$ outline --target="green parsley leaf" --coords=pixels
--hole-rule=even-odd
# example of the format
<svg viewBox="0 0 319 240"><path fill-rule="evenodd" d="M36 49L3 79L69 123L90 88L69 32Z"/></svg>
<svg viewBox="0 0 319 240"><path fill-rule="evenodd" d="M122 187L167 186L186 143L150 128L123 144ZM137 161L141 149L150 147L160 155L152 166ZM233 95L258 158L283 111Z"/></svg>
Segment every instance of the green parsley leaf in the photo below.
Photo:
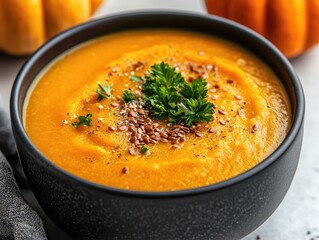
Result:
<svg viewBox="0 0 319 240"><path fill-rule="evenodd" d="M171 68L167 63L162 62L161 64L156 64L152 65L148 75L146 76L146 80L142 87L142 92L148 96L156 95L159 90L166 91L170 93L173 92L177 92L178 88L179 87L185 82L184 79L181 74L176 72L175 68Z"/></svg>
<svg viewBox="0 0 319 240"><path fill-rule="evenodd" d="M74 122L73 121L72 126L76 128L77 127L80 125L87 126L91 126L92 122L92 116L94 116L90 113L85 116L79 116L78 119L80 121L76 122Z"/></svg>
<svg viewBox="0 0 319 240"><path fill-rule="evenodd" d="M181 89L181 93L185 98L194 99L202 98L206 98L207 94L207 81L204 79L196 79L192 81L192 85L187 84L189 83L183 84L183 85Z"/></svg>
<svg viewBox="0 0 319 240"><path fill-rule="evenodd" d="M146 154L149 150L146 145L143 145L141 149L140 150L141 155L142 154Z"/></svg>
<svg viewBox="0 0 319 240"><path fill-rule="evenodd" d="M175 68L171 68L167 63L161 62L163 63L152 65L148 75L144 78L146 79L142 87L142 92L144 93L146 106L152 110L152 118L156 120L163 119L169 119L170 123L176 124L182 122L187 126L191 127L195 122L208 122L212 117L213 112L214 114L213 104L207 101L207 81L204 79L195 79L191 85L186 82L181 74L175 71Z"/></svg>
<svg viewBox="0 0 319 240"><path fill-rule="evenodd" d="M125 103L127 103L133 100L136 100L136 98L134 94L130 91L128 90L124 90L123 93L122 98Z"/></svg>
<svg viewBox="0 0 319 240"><path fill-rule="evenodd" d="M142 77L136 75L132 75L130 78L130 80L134 81L135 82L143 82Z"/></svg>
<svg viewBox="0 0 319 240"><path fill-rule="evenodd" d="M181 74L176 72L174 68L172 68L166 63L162 62L161 64L156 64L152 65L148 75L145 78L146 80L142 87L142 91L145 95L145 102L147 106L153 110L153 117L155 120L164 119L168 118L171 110L177 108L177 104L182 100L182 96L178 90L184 82L184 80Z"/></svg>
<svg viewBox="0 0 319 240"><path fill-rule="evenodd" d="M100 101L104 99L110 98L111 94L112 87L107 85L104 86L100 83L98 83L98 85L100 89L97 89L96 92L98 95L98 99L96 100Z"/></svg>
<svg viewBox="0 0 319 240"><path fill-rule="evenodd" d="M197 99L185 99L180 103L178 105L178 110L175 112L173 111L169 119L171 123L175 124L181 121L181 120L184 121L186 126L191 127L194 123L199 122L209 122L212 117L212 114L214 114L213 104L205 99L201 98Z"/></svg>

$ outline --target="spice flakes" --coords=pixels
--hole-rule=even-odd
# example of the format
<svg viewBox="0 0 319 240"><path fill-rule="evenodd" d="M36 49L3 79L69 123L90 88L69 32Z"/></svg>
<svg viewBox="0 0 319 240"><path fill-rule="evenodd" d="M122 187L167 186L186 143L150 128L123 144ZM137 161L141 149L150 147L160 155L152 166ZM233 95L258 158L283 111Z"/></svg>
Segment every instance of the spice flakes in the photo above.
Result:
<svg viewBox="0 0 319 240"><path fill-rule="evenodd" d="M197 123L190 128L183 125L179 125L169 126L162 124L160 124L151 119L150 111L145 107L145 103L141 97L136 100L126 103L121 106L119 119L117 127L111 125L109 128L110 131L122 131L127 130L129 134L129 139L132 144L132 146L128 151L130 155L135 155L140 151L137 151L133 148L141 149L144 145L151 144L153 145L159 143L171 143L171 149L178 149L182 146L180 144L186 141L186 136L188 133L195 134L193 135L200 138L204 136L201 131L201 124ZM135 94L139 96L141 94Z"/></svg>

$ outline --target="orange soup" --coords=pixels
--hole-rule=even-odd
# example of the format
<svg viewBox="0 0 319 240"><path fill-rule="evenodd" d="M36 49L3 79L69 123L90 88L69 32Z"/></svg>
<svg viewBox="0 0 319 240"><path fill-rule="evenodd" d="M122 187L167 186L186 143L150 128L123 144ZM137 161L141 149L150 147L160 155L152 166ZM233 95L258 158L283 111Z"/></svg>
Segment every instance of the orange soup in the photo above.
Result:
<svg viewBox="0 0 319 240"><path fill-rule="evenodd" d="M225 40L197 33L174 30L140 30L117 33L93 40L71 50L51 63L40 75L29 93L29 98L25 106L24 123L28 135L37 148L51 161L68 172L90 181L112 187L144 191L169 191L193 188L207 185L226 180L244 172L258 164L277 148L289 131L291 115L288 100L285 90L272 70L258 58L243 48ZM155 89L152 97L147 97L147 83L161 81L161 77L170 81L174 78L182 80L186 90L181 87L166 89ZM172 77L168 72L159 73L154 66L165 66L171 68ZM177 92L177 99L173 96L171 90ZM187 91L191 91L189 99L187 99ZM166 108L173 109L170 113Z"/></svg>

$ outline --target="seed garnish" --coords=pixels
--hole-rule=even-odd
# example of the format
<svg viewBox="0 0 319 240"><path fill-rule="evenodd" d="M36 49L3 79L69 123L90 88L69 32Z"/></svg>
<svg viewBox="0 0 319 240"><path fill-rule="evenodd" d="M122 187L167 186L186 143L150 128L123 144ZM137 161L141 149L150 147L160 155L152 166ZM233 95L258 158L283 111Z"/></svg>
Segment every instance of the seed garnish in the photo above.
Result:
<svg viewBox="0 0 319 240"><path fill-rule="evenodd" d="M253 125L252 129L255 131L257 131L259 128L259 124L257 123Z"/></svg>
<svg viewBox="0 0 319 240"><path fill-rule="evenodd" d="M135 153L135 150L132 148L129 149L129 154L132 155L136 154Z"/></svg>
<svg viewBox="0 0 319 240"><path fill-rule="evenodd" d="M221 109L220 110L219 108L218 113L222 115L227 115L228 114L225 110Z"/></svg>
<svg viewBox="0 0 319 240"><path fill-rule="evenodd" d="M234 95L235 99L240 100L243 98L239 95L235 95L235 97Z"/></svg>
<svg viewBox="0 0 319 240"><path fill-rule="evenodd" d="M211 133L215 133L216 132L216 128L213 127L209 129L208 132Z"/></svg>
<svg viewBox="0 0 319 240"><path fill-rule="evenodd" d="M122 168L122 173L124 174L128 173L129 169L126 165L125 167Z"/></svg>
<svg viewBox="0 0 319 240"><path fill-rule="evenodd" d="M225 120L221 119L220 118L219 123L222 125L226 125L226 124Z"/></svg>

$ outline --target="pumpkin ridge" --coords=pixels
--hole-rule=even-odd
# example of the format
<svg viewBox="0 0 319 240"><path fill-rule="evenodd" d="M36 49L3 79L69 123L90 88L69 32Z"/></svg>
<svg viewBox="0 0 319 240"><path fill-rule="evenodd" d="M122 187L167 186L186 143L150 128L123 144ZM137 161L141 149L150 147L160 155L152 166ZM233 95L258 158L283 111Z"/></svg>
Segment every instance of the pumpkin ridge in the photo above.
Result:
<svg viewBox="0 0 319 240"><path fill-rule="evenodd" d="M219 16L227 18L228 17L227 12L227 6L231 0L222 0L224 1L216 0L205 0L207 10L211 13L216 15Z"/></svg>
<svg viewBox="0 0 319 240"><path fill-rule="evenodd" d="M205 0L208 12L220 16L225 17L247 26L264 36L280 49L285 56L290 57L294 57L319 42L319 0L236 0Z"/></svg>
<svg viewBox="0 0 319 240"><path fill-rule="evenodd" d="M76 24L83 22L88 19L103 1L104 0L0 0L0 50L13 55L26 55L31 53L34 51L50 37Z"/></svg>
<svg viewBox="0 0 319 240"><path fill-rule="evenodd" d="M289 1L283 0L269 0L267 5L266 12L266 37L272 42L287 56L294 56L299 54L304 48L305 43L306 39L306 25L305 2L302 0L293 0Z"/></svg>
<svg viewBox="0 0 319 240"><path fill-rule="evenodd" d="M307 20L307 36L305 45L305 49L309 48L316 44L318 41L319 43L319 1L317 0L307 0L307 4L306 8L307 14L306 12Z"/></svg>
<svg viewBox="0 0 319 240"><path fill-rule="evenodd" d="M236 0L231 2L229 6L229 18L246 26L254 30L260 34L264 34L265 32L265 10L266 0L253 1L249 0L244 0L238 1Z"/></svg>
<svg viewBox="0 0 319 240"><path fill-rule="evenodd" d="M9 1L0 1L1 16L2 28L0 37L2 41L1 48L2 49L11 54L17 54L24 55L29 53L30 49L33 51L41 44L45 41L43 21L42 4L41 0L26 1L16 0L11 0Z"/></svg>

